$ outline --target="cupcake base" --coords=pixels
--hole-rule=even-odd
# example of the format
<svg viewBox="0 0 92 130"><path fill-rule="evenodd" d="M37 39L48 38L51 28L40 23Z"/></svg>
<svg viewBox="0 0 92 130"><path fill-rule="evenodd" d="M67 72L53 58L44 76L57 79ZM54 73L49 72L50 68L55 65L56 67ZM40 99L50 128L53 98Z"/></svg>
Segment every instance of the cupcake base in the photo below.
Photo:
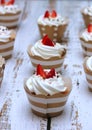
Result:
<svg viewBox="0 0 92 130"><path fill-rule="evenodd" d="M1 86L1 85L3 78L5 65L5 60L0 54L0 88Z"/></svg>
<svg viewBox="0 0 92 130"><path fill-rule="evenodd" d="M88 42L81 38L80 37L81 43L81 44L84 56L92 56L92 41L88 41Z"/></svg>
<svg viewBox="0 0 92 130"><path fill-rule="evenodd" d="M18 25L21 12L20 10L18 13L14 14L9 14L11 13L5 14L0 14L0 24L1 26L5 26L9 28L14 28L18 26L16 25Z"/></svg>
<svg viewBox="0 0 92 130"><path fill-rule="evenodd" d="M70 91L71 93L72 85L71 80L68 78L63 78L63 79L65 83L66 88L67 86L67 90L64 92L58 93L50 96L46 96L39 94L41 95L36 95L30 92L30 91L26 86L25 84L25 88L24 86L28 99L30 104L33 112L35 114L42 117L52 117L57 116L63 112L61 111L63 111L68 98Z"/></svg>
<svg viewBox="0 0 92 130"><path fill-rule="evenodd" d="M44 59L38 56L33 56L31 52L31 46L32 48L31 44L28 48L28 54L30 58L32 64L34 68L35 69L39 63L40 64L42 65L44 69L48 69L55 68L56 72L61 72L61 68L63 64L66 53L66 50L64 51L61 57L53 57L49 59Z"/></svg>
<svg viewBox="0 0 92 130"><path fill-rule="evenodd" d="M89 90L92 91L92 71L90 71L88 67L87 68L86 64L88 57L86 57L83 64L84 69L86 76L86 78L88 85Z"/></svg>
<svg viewBox="0 0 92 130"><path fill-rule="evenodd" d="M13 50L14 44L14 40L12 40L10 41L5 43L1 43L0 41L0 55L2 55L6 60L10 58L11 58Z"/></svg>
<svg viewBox="0 0 92 130"><path fill-rule="evenodd" d="M60 115L61 113L62 115L63 110L60 112L54 113L50 113L44 114L36 111L32 109L32 111L35 115L46 118L51 117L55 117Z"/></svg>
<svg viewBox="0 0 92 130"><path fill-rule="evenodd" d="M67 24L60 25L58 26L53 26L55 25L51 26L45 25L45 26L41 24L38 24L39 30L41 35L41 39L42 38L47 34L50 39L55 42L60 42L61 44L62 38L64 35L65 29L66 31Z"/></svg>
<svg viewBox="0 0 92 130"><path fill-rule="evenodd" d="M86 26L87 28L88 26L88 25L92 23L92 16L90 16L86 14L82 13L82 16L84 20L84 22Z"/></svg>

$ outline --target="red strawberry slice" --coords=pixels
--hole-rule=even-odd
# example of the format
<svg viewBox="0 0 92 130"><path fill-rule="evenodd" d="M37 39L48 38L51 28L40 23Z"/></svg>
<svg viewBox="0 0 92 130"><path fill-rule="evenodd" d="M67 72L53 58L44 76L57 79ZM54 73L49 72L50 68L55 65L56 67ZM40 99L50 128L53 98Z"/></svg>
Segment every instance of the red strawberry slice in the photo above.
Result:
<svg viewBox="0 0 92 130"><path fill-rule="evenodd" d="M47 10L44 15L44 18L49 18L50 15L48 10Z"/></svg>
<svg viewBox="0 0 92 130"><path fill-rule="evenodd" d="M37 66L37 75L39 75L43 77L44 78L46 78L46 74L43 69L41 65L39 63Z"/></svg>
<svg viewBox="0 0 92 130"><path fill-rule="evenodd" d="M92 24L89 24L87 29L89 33L92 32Z"/></svg>
<svg viewBox="0 0 92 130"><path fill-rule="evenodd" d="M5 0L1 0L1 5L4 5L5 4Z"/></svg>
<svg viewBox="0 0 92 130"><path fill-rule="evenodd" d="M57 14L55 10L54 9L51 13L51 17L54 18L58 15Z"/></svg>
<svg viewBox="0 0 92 130"><path fill-rule="evenodd" d="M49 39L47 35L45 35L42 40L42 43L45 45L50 46L54 46L54 43Z"/></svg>
<svg viewBox="0 0 92 130"><path fill-rule="evenodd" d="M8 5L13 5L15 1L16 0L10 0L4 4Z"/></svg>
<svg viewBox="0 0 92 130"><path fill-rule="evenodd" d="M55 69L53 68L47 73L46 74L46 78L53 78L54 75L55 77Z"/></svg>

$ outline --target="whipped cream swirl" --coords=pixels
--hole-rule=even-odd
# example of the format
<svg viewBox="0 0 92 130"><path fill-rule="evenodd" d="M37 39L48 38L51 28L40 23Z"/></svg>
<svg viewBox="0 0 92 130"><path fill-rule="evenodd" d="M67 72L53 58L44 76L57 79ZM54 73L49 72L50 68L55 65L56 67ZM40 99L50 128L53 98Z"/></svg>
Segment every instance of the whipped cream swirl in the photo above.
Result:
<svg viewBox="0 0 92 130"><path fill-rule="evenodd" d="M8 42L10 37L11 37L11 31L7 29L9 28L2 26L0 26L0 42Z"/></svg>
<svg viewBox="0 0 92 130"><path fill-rule="evenodd" d="M84 14L88 14L88 15L92 16L92 6L87 6L89 7L84 8L83 12Z"/></svg>
<svg viewBox="0 0 92 130"><path fill-rule="evenodd" d="M92 71L92 56L88 58L86 64L88 68Z"/></svg>
<svg viewBox="0 0 92 130"><path fill-rule="evenodd" d="M57 75L52 78L44 79L39 75L34 74L34 75L29 78L26 83L27 88L32 92L33 92L38 95L39 94L46 95L47 97L48 94L51 95L61 92L64 92L67 88L66 86L65 88L64 82L60 74L59 73L57 77Z"/></svg>
<svg viewBox="0 0 92 130"><path fill-rule="evenodd" d="M92 41L92 32L89 33L86 28L82 33L81 32L80 38L84 39L86 41Z"/></svg>
<svg viewBox="0 0 92 130"><path fill-rule="evenodd" d="M0 14L3 14L10 13L14 14L20 11L21 11L17 5L6 5L4 6L0 6Z"/></svg>
<svg viewBox="0 0 92 130"><path fill-rule="evenodd" d="M57 26L65 24L68 24L68 19L63 17L62 18L59 14L54 18L50 17L48 18L44 18L44 15L41 15L38 19L38 24L43 24L45 26L46 25L50 25L50 26L54 25Z"/></svg>
<svg viewBox="0 0 92 130"><path fill-rule="evenodd" d="M32 45L31 52L33 56L37 56L41 57L45 59L50 59L48 58L55 57L56 56L61 57L62 55L65 51L66 47L63 45L59 45L61 44L57 43L53 46L51 46L43 45L42 40L40 40L37 42L36 43L33 47Z"/></svg>

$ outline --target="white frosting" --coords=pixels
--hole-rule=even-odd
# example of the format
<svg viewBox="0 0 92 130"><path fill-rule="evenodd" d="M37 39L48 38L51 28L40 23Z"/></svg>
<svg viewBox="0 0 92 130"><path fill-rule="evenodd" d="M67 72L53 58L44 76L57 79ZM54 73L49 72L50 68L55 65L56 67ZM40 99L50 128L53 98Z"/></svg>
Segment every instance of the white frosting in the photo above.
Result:
<svg viewBox="0 0 92 130"><path fill-rule="evenodd" d="M15 14L20 11L21 11L17 5L6 5L4 6L0 6L0 14L5 14L10 13Z"/></svg>
<svg viewBox="0 0 92 130"><path fill-rule="evenodd" d="M43 24L45 26L46 25L50 25L50 26L54 25L57 26L65 24L69 23L68 22L68 20L66 18L62 17L59 15L58 15L54 18L50 17L48 18L44 18L44 16L42 14L38 19L38 23L41 24Z"/></svg>
<svg viewBox="0 0 92 130"><path fill-rule="evenodd" d="M33 47L32 45L31 52L33 56L39 56L45 59L50 59L48 58L55 57L56 56L61 57L62 53L64 52L65 46L61 45L58 43L57 43L53 46L51 46L43 45L42 40L40 40L37 42L36 43Z"/></svg>
<svg viewBox="0 0 92 130"><path fill-rule="evenodd" d="M92 16L92 6L87 6L89 7L84 8L83 12L84 14L88 14L88 15Z"/></svg>
<svg viewBox="0 0 92 130"><path fill-rule="evenodd" d="M8 42L10 37L11 37L11 32L12 31L8 30L8 28L4 26L0 26L0 42Z"/></svg>
<svg viewBox="0 0 92 130"><path fill-rule="evenodd" d="M87 67L92 71L92 56L90 57L89 57L86 63Z"/></svg>
<svg viewBox="0 0 92 130"><path fill-rule="evenodd" d="M81 36L80 37L84 39L86 41L92 41L92 32L89 33L86 28L81 34Z"/></svg>
<svg viewBox="0 0 92 130"><path fill-rule="evenodd" d="M64 87L64 82L60 74L57 78L57 75L52 78L44 79L39 75L34 74L34 75L29 78L26 83L26 85L31 92L33 92L38 95L39 94L46 95L50 94L48 95L52 95L60 92L64 92L66 89L65 85Z"/></svg>

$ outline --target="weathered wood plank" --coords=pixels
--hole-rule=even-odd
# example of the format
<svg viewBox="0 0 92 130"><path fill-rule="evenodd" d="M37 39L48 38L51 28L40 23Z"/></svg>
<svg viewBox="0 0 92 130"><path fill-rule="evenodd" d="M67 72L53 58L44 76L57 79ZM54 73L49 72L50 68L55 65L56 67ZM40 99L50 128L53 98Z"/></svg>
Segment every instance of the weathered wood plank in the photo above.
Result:
<svg viewBox="0 0 92 130"><path fill-rule="evenodd" d="M88 91L87 84L84 73L82 64L84 58L82 53L82 49L80 43L79 37L79 33L84 27L83 19L82 18L80 12L81 8L88 5L90 1L74 1L72 0L71 2L67 0L63 1L59 0L51 0L53 1L47 0L48 1L42 0L32 0L28 0L27 3L26 9L23 17L22 18L21 23L17 30L17 37L16 37L14 49L12 58L6 62L6 66L5 70L4 77L1 88L0 89L0 130L46 130L47 128L47 119L44 119L40 117L35 116L32 112L23 87L24 79L28 77L32 74L33 70L32 65L29 58L27 54L27 48L29 44L34 44L40 37L39 31L37 25L37 18L47 9L55 9L64 16L65 16L69 17L70 21L64 39L62 41L68 45L68 49L63 68L63 75L71 76L73 84L73 89L66 105L65 109L61 115L57 117L51 119L51 130L89 130L92 128L91 119L92 114L91 110L92 106L91 97L92 99L92 94Z"/></svg>

